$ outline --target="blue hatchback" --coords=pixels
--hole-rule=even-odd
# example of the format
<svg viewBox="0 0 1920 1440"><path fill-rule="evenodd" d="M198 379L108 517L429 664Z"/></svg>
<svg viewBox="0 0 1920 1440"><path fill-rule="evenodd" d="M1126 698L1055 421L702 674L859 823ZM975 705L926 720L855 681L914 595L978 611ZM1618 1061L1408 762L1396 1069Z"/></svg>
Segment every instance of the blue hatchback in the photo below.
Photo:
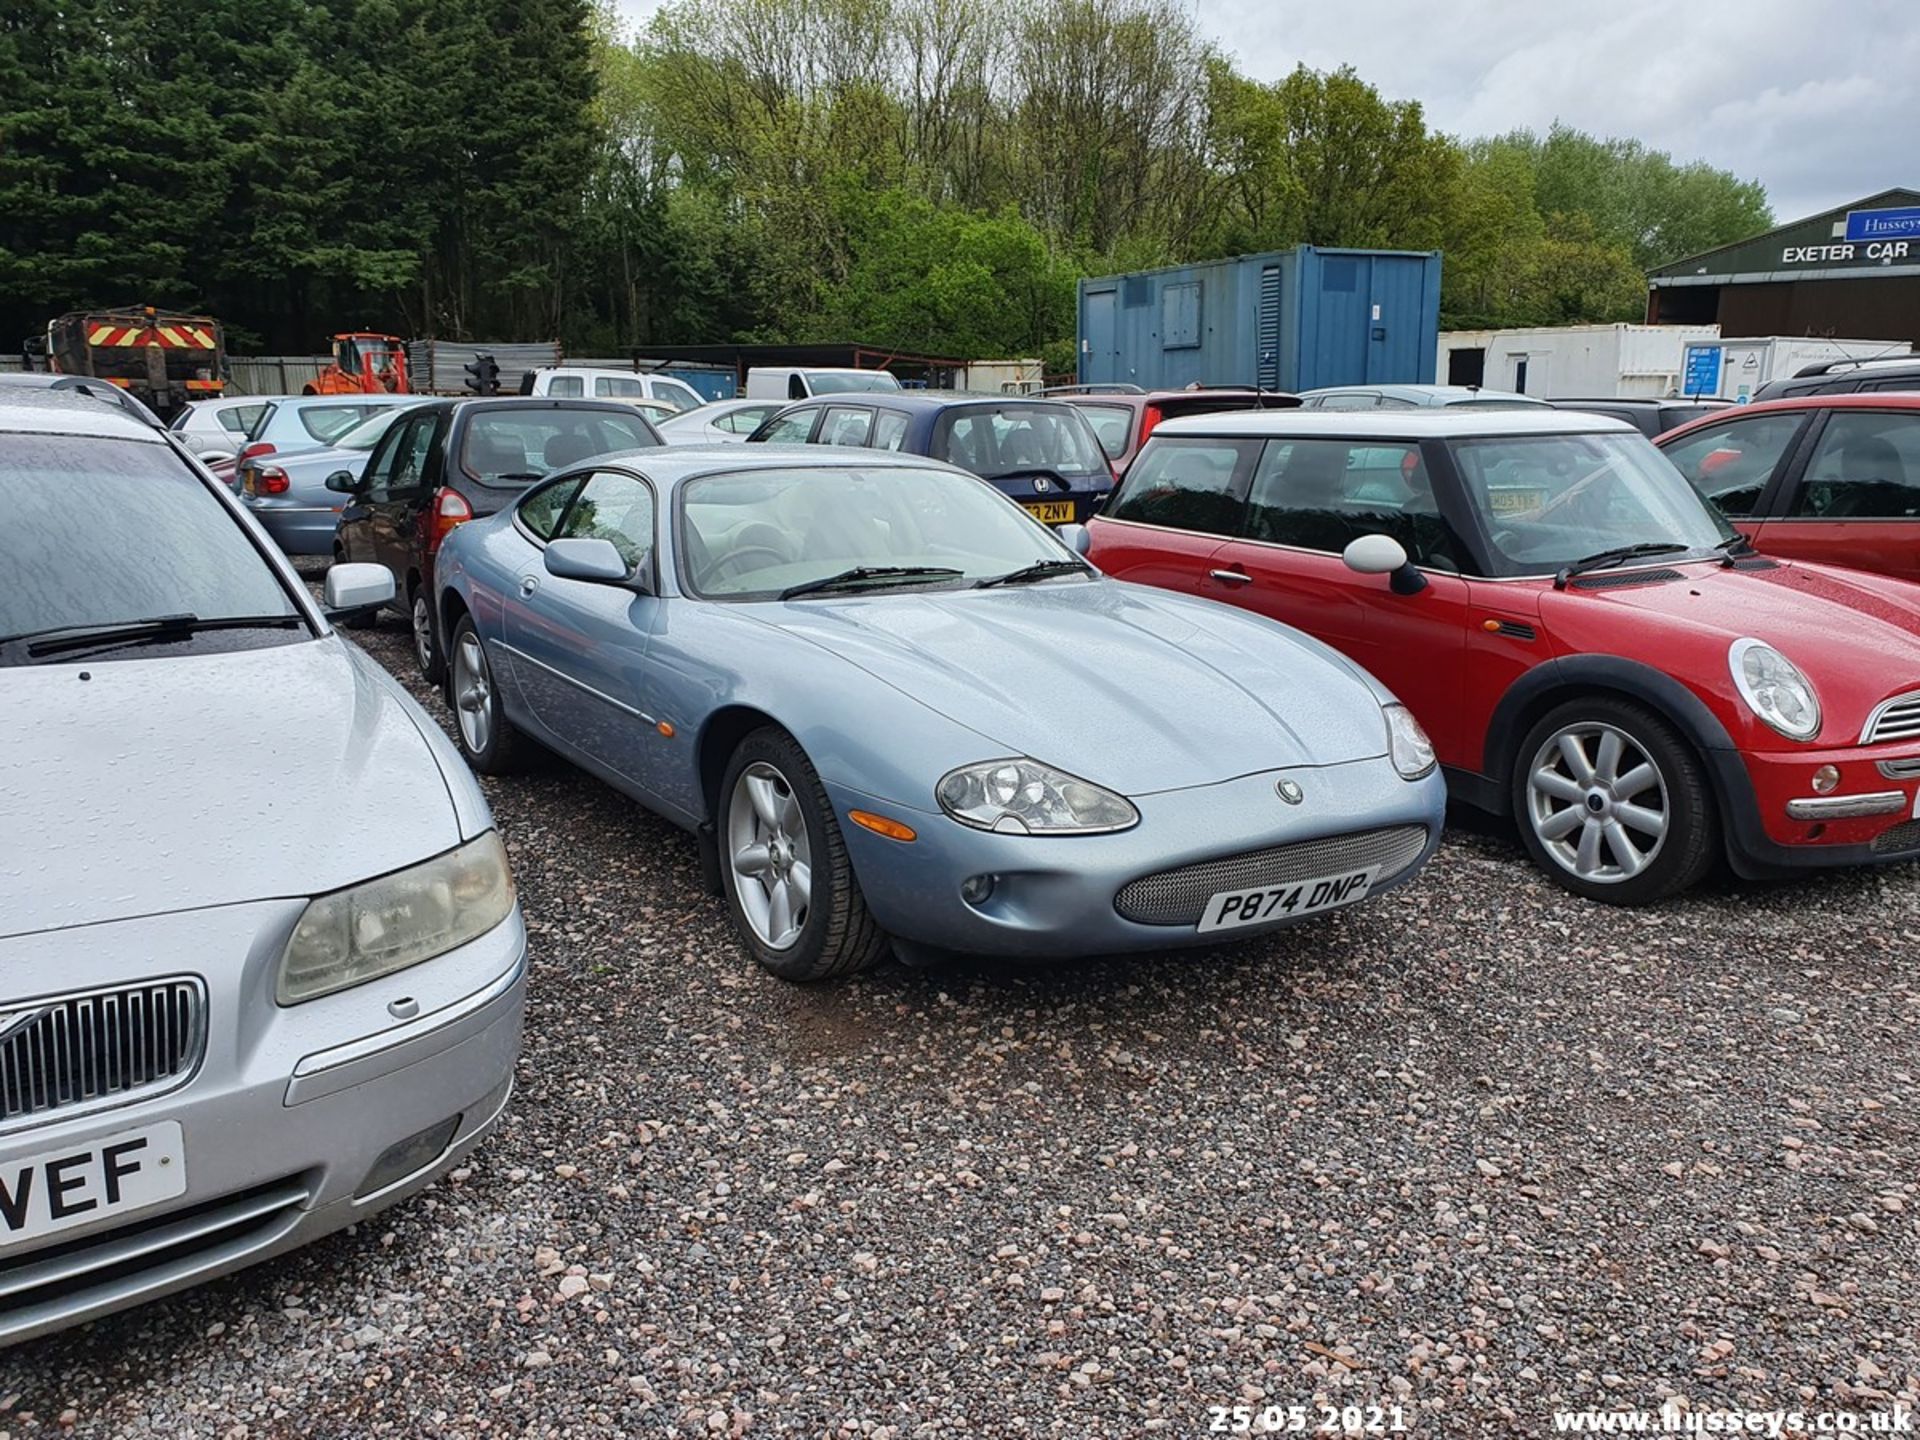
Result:
<svg viewBox="0 0 1920 1440"><path fill-rule="evenodd" d="M1048 525L1083 522L1098 510L1115 485L1111 465L1085 417L1075 406L1028 397L896 392L822 397L790 406L766 421L749 438L749 443L834 445L886 450L930 457L978 474Z"/></svg>

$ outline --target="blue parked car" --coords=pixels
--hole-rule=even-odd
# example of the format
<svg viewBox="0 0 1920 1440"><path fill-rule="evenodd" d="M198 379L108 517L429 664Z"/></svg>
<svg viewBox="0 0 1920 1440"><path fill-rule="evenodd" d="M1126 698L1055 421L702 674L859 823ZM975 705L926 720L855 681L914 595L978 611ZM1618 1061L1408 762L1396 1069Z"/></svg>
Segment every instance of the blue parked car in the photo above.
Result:
<svg viewBox="0 0 1920 1440"><path fill-rule="evenodd" d="M1445 789L1421 728L1384 688L1319 642L1249 612L1106 579L1083 559L1084 529L1051 532L991 487L952 467L885 451L714 446L649 449L572 464L493 516L458 527L441 547L434 580L460 748L482 774L509 769L530 737L697 835L710 882L723 892L744 948L773 974L802 981L852 972L893 949L911 960L951 953L1070 957L1203 944L1278 928L1407 882L1440 837Z"/></svg>
<svg viewBox="0 0 1920 1440"><path fill-rule="evenodd" d="M790 406L766 422L748 438L750 443L856 446L930 457L969 471L985 479L1048 524L1083 523L1095 513L1114 487L1113 468L1084 414L1072 405L1026 397L898 392L832 396Z"/></svg>

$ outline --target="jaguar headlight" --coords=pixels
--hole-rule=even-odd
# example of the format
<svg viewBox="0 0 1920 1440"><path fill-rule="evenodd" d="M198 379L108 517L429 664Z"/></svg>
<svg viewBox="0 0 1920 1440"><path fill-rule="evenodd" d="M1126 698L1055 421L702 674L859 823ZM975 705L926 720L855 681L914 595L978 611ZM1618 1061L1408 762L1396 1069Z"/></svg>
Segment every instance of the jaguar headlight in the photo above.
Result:
<svg viewBox="0 0 1920 1440"><path fill-rule="evenodd" d="M1138 811L1122 796L1027 757L994 760L961 767L942 777L935 789L941 809L957 822L979 829L1012 834L1083 834L1121 831L1138 823Z"/></svg>
<svg viewBox="0 0 1920 1440"><path fill-rule="evenodd" d="M514 905L514 888L498 832L489 831L472 841L416 866L310 900L281 957L276 992L278 1004L293 1005L346 989L416 965L474 940L505 920Z"/></svg>
<svg viewBox="0 0 1920 1440"><path fill-rule="evenodd" d="M1388 730L1390 756L1396 771L1406 780L1417 780L1432 772L1436 764L1436 755L1430 739L1416 718L1403 705L1393 704L1382 707Z"/></svg>
<svg viewBox="0 0 1920 1440"><path fill-rule="evenodd" d="M1729 649L1729 667L1736 688L1749 709L1763 722L1782 735L1798 741L1812 740L1821 726L1821 710L1816 693L1807 677L1779 651L1762 641L1751 637L1736 640Z"/></svg>

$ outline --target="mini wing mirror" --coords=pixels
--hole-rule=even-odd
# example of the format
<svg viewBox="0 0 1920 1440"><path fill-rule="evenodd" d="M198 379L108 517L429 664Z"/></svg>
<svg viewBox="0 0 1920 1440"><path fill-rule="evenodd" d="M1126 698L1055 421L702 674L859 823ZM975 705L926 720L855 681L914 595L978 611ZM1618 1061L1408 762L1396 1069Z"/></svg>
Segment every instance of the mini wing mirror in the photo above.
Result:
<svg viewBox="0 0 1920 1440"><path fill-rule="evenodd" d="M331 492L353 495L359 493L361 486L360 480L349 471L341 470L329 474L324 481L325 488Z"/></svg>
<svg viewBox="0 0 1920 1440"><path fill-rule="evenodd" d="M1396 594L1407 595L1417 594L1428 586L1426 579L1412 564L1403 546L1389 535L1371 534L1354 539L1345 549L1342 558L1347 567L1360 574L1384 574L1389 576L1391 590Z"/></svg>
<svg viewBox="0 0 1920 1440"><path fill-rule="evenodd" d="M383 565L371 563L339 563L331 566L326 573L323 588L323 609L330 617L375 609L393 602L398 592L392 571Z"/></svg>
<svg viewBox="0 0 1920 1440"><path fill-rule="evenodd" d="M1056 537L1077 555L1084 557L1089 554L1091 545L1090 533L1083 525L1076 523L1069 523L1058 526L1055 530Z"/></svg>
<svg viewBox="0 0 1920 1440"><path fill-rule="evenodd" d="M634 573L613 543L605 538L590 537L556 539L547 545L543 563L548 573L557 577L596 583L625 584Z"/></svg>

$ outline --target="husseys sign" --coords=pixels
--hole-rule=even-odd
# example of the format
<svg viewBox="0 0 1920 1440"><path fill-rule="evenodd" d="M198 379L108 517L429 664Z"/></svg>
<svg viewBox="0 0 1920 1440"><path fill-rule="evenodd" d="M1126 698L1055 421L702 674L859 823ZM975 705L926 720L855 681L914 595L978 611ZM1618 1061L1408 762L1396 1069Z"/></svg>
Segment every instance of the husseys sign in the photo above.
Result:
<svg viewBox="0 0 1920 1440"><path fill-rule="evenodd" d="M1836 222L1834 240L1829 243L1784 246L1781 252L1782 265L1863 264L1920 260L1920 206L1848 210L1843 227Z"/></svg>

